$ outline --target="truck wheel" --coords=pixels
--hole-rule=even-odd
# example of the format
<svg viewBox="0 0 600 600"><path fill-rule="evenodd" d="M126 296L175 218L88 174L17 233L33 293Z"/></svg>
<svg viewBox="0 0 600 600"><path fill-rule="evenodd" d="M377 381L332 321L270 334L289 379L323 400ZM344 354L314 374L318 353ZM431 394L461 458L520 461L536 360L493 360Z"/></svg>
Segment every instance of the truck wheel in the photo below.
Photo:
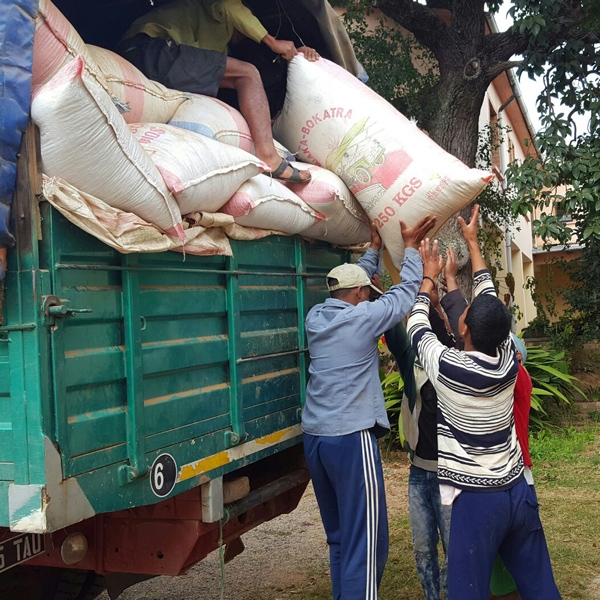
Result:
<svg viewBox="0 0 600 600"><path fill-rule="evenodd" d="M93 571L31 566L18 566L0 574L0 597L4 600L93 600L105 590L104 578Z"/></svg>
<svg viewBox="0 0 600 600"><path fill-rule="evenodd" d="M60 573L59 580L55 593L51 600L93 600L105 590L104 578L91 570L87 571L80 571L65 569L59 569Z"/></svg>

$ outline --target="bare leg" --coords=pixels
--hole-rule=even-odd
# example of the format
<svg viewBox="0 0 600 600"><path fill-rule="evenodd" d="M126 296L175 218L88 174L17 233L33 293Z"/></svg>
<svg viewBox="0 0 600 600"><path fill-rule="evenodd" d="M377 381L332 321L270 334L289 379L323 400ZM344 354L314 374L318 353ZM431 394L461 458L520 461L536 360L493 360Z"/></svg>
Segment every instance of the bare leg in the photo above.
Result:
<svg viewBox="0 0 600 600"><path fill-rule="evenodd" d="M247 122L254 142L257 157L267 163L273 171L281 164L281 159L277 153L273 141L268 101L257 69L252 65L243 61L228 57L225 72L219 87L233 89L237 91L240 110ZM310 179L309 171L304 170L299 172L302 179ZM293 171L289 166L283 173L283 177L290 177Z"/></svg>

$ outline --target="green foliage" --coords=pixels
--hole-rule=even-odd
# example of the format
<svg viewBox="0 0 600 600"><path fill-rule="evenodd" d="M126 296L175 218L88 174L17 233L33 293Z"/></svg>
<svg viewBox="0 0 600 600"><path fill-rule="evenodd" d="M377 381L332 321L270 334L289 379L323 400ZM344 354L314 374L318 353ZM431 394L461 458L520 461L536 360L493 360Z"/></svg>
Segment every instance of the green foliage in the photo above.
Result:
<svg viewBox="0 0 600 600"><path fill-rule="evenodd" d="M381 17L375 29L369 29L366 17L373 13L372 2L363 0L348 0L336 3L347 8L343 16L343 22L351 38L356 55L368 74L370 79L367 83L373 90L406 116L419 122L422 127L426 126L432 110L436 109L434 102L424 102L423 98L433 98L433 91L438 79L435 59L429 50L418 44L412 36L408 36L400 28L389 28Z"/></svg>
<svg viewBox="0 0 600 600"><path fill-rule="evenodd" d="M587 33L594 27L598 27L599 2L568 3L562 0L513 0L510 12L516 21L515 26L519 31L530 35L529 44L520 71L531 76L543 76L545 88L537 100L542 127L535 140L540 156L527 158L521 165L512 165L508 178L518 191L518 197L513 204L513 210L521 212L535 208L542 209L541 217L533 222L534 231L550 243L568 243L574 233L582 243L600 242L600 81L598 74L600 66L598 33ZM558 201L574 220L573 229L553 214L552 205ZM569 34L558 44L565 31Z"/></svg>
<svg viewBox="0 0 600 600"><path fill-rule="evenodd" d="M565 352L558 352L545 349L539 346L527 347L527 358L525 366L531 377L533 384L531 403L532 413L530 417L531 422L539 428L544 428L547 424L547 409L550 402L557 404L572 404L576 393L584 398L586 396L576 384L577 378L569 374L569 364Z"/></svg>
<svg viewBox="0 0 600 600"><path fill-rule="evenodd" d="M403 380L397 370L393 370L386 374L385 369L380 369L379 372L381 384L385 402L386 409L391 428L388 445L391 450L397 440L402 448L404 441L400 412L404 386Z"/></svg>

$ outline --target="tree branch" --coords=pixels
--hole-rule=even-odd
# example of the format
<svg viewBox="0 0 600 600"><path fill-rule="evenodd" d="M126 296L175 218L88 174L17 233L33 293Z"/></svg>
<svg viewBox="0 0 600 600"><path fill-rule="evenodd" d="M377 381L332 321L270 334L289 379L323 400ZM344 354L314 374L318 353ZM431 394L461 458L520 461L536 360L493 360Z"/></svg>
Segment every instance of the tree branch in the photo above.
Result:
<svg viewBox="0 0 600 600"><path fill-rule="evenodd" d="M503 61L490 65L488 69L489 76L491 80L495 79L497 76L508 70L512 68L518 68L523 64L522 61Z"/></svg>
<svg viewBox="0 0 600 600"><path fill-rule="evenodd" d="M522 54L529 46L530 36L519 33L515 27L512 27L503 32L495 33L491 33L485 36L484 43L484 50L490 57L499 62L507 61L516 54Z"/></svg>
<svg viewBox="0 0 600 600"><path fill-rule="evenodd" d="M377 6L384 14L392 19L401 26L413 33L418 42L432 50L435 54L438 48L443 44L442 40L448 35L448 26L429 8L412 0L378 0Z"/></svg>

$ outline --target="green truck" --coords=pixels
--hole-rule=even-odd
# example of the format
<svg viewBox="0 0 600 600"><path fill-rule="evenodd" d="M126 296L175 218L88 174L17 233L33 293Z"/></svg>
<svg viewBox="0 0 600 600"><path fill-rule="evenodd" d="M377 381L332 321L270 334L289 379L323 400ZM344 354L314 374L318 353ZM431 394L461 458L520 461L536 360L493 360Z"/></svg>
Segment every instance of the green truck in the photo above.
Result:
<svg viewBox="0 0 600 600"><path fill-rule="evenodd" d="M272 236L256 242L233 242L234 257L195 257L173 253L121 255L68 222L43 199L34 128L28 128L19 155L17 188L12 210L16 245L9 251L3 291L0 338L0 597L24 600L92 599L107 585L113 598L131 584L153 575L178 575L224 543L227 560L243 549L239 536L258 524L295 508L309 480L301 449L300 413L305 391L307 358L303 320L308 308L325 297L324 278L329 269L349 258L344 251L325 244L308 244L298 237Z"/></svg>
<svg viewBox="0 0 600 600"><path fill-rule="evenodd" d="M176 252L122 255L69 222L43 198L39 140L35 128L28 122L34 29L38 0L3 0L0 4L0 424L0 598L7 600L92 600L106 588L113 599L134 583L157 575L179 575L219 547L227 561L243 550L242 535L261 523L295 509L309 480L303 457L300 421L306 383L308 358L303 322L309 308L326 297L325 276L332 267L350 259L350 252L321 243L308 243L298 237L272 236L256 242L231 241L234 256L184 257ZM57 0L57 4L74 23L88 42L111 48L135 16L152 8L153 0ZM303 40L328 57L324 17L333 11L324 1L298 0L288 7L288 17L305 6ZM279 2L252 1L265 23L281 26Z"/></svg>

